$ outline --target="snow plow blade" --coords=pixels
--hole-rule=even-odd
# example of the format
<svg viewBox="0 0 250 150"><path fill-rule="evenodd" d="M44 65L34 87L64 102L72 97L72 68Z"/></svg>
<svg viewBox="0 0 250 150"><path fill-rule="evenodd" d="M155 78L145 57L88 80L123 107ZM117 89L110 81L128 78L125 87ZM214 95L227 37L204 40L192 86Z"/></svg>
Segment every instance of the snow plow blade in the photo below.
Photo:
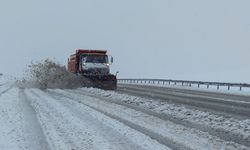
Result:
<svg viewBox="0 0 250 150"><path fill-rule="evenodd" d="M106 90L116 90L117 88L117 80L115 75L109 74L111 75L84 75L84 77L88 79L88 83L86 84L87 83L83 84L87 86L87 87L91 87L98 88Z"/></svg>

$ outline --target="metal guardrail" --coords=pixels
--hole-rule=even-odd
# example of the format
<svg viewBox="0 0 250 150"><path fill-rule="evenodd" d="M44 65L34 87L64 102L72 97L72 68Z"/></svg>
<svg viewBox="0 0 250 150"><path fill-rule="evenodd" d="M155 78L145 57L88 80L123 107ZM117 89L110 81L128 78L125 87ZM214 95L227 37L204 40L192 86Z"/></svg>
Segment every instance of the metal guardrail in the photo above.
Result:
<svg viewBox="0 0 250 150"><path fill-rule="evenodd" d="M229 91L231 88L232 87L239 87L239 90L242 91L242 88L250 88L250 84L244 83L229 83L217 82L213 82L195 81L179 80L175 80L157 79L118 79L118 82L121 83L130 83L153 84L171 85L175 85L190 86L190 87L196 85L197 85L199 89L201 85L206 85L207 89L208 88L211 86L216 86L217 88L217 90L219 90L221 86L226 86Z"/></svg>

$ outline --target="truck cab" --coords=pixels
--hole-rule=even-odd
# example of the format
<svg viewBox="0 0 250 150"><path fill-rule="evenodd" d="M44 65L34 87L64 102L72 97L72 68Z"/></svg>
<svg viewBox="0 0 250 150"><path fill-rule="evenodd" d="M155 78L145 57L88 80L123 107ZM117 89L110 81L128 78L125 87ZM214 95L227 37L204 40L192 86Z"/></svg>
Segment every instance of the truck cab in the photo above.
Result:
<svg viewBox="0 0 250 150"><path fill-rule="evenodd" d="M80 60L79 69L82 74L98 74L102 75L109 74L110 72L110 66L112 62L109 62L109 57L107 55L99 54L83 54L80 56Z"/></svg>
<svg viewBox="0 0 250 150"><path fill-rule="evenodd" d="M80 75L87 79L91 81L91 86L95 87L99 87L105 89L111 89L113 90L117 88L117 81L116 76L110 73L110 66L113 62L113 60L112 56L108 56L106 50L94 50L78 49L74 54L70 55L70 57L68 60L68 71L72 73Z"/></svg>

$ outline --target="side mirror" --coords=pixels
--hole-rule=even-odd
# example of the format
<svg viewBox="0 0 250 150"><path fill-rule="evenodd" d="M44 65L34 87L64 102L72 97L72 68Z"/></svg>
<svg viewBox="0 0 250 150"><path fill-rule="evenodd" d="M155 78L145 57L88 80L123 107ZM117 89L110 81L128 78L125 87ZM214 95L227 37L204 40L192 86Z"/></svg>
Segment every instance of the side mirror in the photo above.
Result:
<svg viewBox="0 0 250 150"><path fill-rule="evenodd" d="M111 63L113 63L113 57L111 55Z"/></svg>
<svg viewBox="0 0 250 150"><path fill-rule="evenodd" d="M118 75L119 71L117 71L116 73L116 77Z"/></svg>

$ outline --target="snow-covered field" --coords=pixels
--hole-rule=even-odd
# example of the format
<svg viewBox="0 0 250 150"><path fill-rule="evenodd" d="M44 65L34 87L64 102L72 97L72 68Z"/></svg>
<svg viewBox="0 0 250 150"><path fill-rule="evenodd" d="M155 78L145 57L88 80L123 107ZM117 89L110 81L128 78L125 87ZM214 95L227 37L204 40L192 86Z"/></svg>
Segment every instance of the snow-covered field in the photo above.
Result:
<svg viewBox="0 0 250 150"><path fill-rule="evenodd" d="M74 150L95 149L104 150L112 149L116 150L120 149L149 150L186 149L195 149L199 150L204 149L250 149L250 119L240 119L217 114L210 112L194 109L169 103L165 101L147 98L143 98L121 93L114 91L108 91L92 88L66 89L52 89L42 90L35 88L21 88L15 85L15 82L2 78L0 84L0 148L5 150L32 149ZM228 132L235 137L231 139L227 138ZM218 130L217 134L211 132ZM207 128L212 130L205 130Z"/></svg>

